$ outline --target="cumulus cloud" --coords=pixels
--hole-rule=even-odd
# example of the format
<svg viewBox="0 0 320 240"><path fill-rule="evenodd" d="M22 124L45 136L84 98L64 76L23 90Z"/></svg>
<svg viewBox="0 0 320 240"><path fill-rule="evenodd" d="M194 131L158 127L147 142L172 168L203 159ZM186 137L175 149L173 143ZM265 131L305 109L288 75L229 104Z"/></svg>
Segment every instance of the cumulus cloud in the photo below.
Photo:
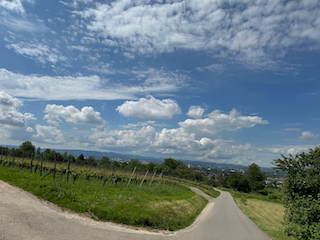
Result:
<svg viewBox="0 0 320 240"><path fill-rule="evenodd" d="M299 138L300 140L305 141L312 140L316 140L319 136L319 134L315 134L310 132L311 131L304 131Z"/></svg>
<svg viewBox="0 0 320 240"><path fill-rule="evenodd" d="M177 49L200 50L209 50L217 57L228 58L245 64L249 67L262 68L274 68L277 63L277 59L281 59L289 50L302 48L307 44L315 48L319 48L320 38L320 1L303 0L299 1L260 1L256 0L240 1L213 1L193 0L165 1L153 4L149 1L134 1L120 0L112 3L99 3L82 11L74 11L75 14L89 21L85 28L97 36L115 41L129 52L136 52L147 55L166 52L172 52ZM84 28L80 20L78 28Z"/></svg>
<svg viewBox="0 0 320 240"><path fill-rule="evenodd" d="M279 154L289 155L290 154L294 155L303 152L308 152L310 148L312 149L316 146L308 145L304 145L296 146L290 145L286 146L276 145L278 146L274 146L259 148L257 149L261 152L267 151L268 152ZM278 157L280 157L279 155Z"/></svg>
<svg viewBox="0 0 320 240"><path fill-rule="evenodd" d="M242 116L236 109L232 109L229 114L221 113L221 110L215 110L208 114L207 118L201 119L187 119L183 122L179 122L180 127L184 129L185 131L197 133L214 134L220 131L226 130L231 131L238 130L244 128L249 128L253 127L258 124L262 124L264 125L268 124L268 120L262 120L262 118L257 116Z"/></svg>
<svg viewBox="0 0 320 240"><path fill-rule="evenodd" d="M137 117L145 119L150 118L165 119L169 119L173 117L173 115L182 113L178 104L174 100L170 99L162 99L164 100L157 99L152 96L147 96L147 98L141 98L137 101L127 101L120 105L116 109L119 113L127 117Z"/></svg>
<svg viewBox="0 0 320 240"><path fill-rule="evenodd" d="M43 112L47 113L44 117L43 119L47 119L48 123L53 124L57 126L62 122L60 118L62 118L67 122L77 124L86 124L103 125L107 122L101 118L100 113L96 111L91 107L86 106L81 109L81 111L73 106L74 105L70 105L65 107L62 105L48 104Z"/></svg>
<svg viewBox="0 0 320 240"><path fill-rule="evenodd" d="M60 130L53 126L44 126L37 124L35 127L37 133L32 136L36 141L44 142L48 143L59 144L66 143L66 139L61 130Z"/></svg>
<svg viewBox="0 0 320 240"><path fill-rule="evenodd" d="M92 130L95 131L88 138L88 142L95 144L102 148L127 148L132 149L133 146L135 152L149 153L154 152L161 154L167 154L171 156L192 156L202 160L221 160L232 159L236 157L240 157L249 150L254 150L250 144L234 144L232 140L224 140L212 134L220 131L227 130L227 131L253 127L257 124L267 124L268 122L259 117L241 116L236 110L232 110L229 114L225 114L215 111L210 114L211 119L206 118L214 122L213 124L199 125L194 128L187 127L180 123L180 128L176 128L170 129L164 128L158 131L152 126L153 122L145 122L130 126L134 129L114 130L110 130L98 128ZM201 136L199 133L205 132L208 136ZM138 124L143 127L137 128ZM187 119L184 123L192 119ZM195 119L199 121L204 119ZM209 130L211 133L207 134Z"/></svg>
<svg viewBox="0 0 320 240"><path fill-rule="evenodd" d="M17 108L21 107L23 105L21 101L2 91L0 93L0 124L7 125L7 126L26 127L26 122L28 122L36 120L36 119L33 114L29 113L24 113L24 114L18 111Z"/></svg>
<svg viewBox="0 0 320 240"><path fill-rule="evenodd" d="M189 116L195 119L201 119L205 110L206 109L201 108L203 107L197 106L191 106L188 111L187 114Z"/></svg>

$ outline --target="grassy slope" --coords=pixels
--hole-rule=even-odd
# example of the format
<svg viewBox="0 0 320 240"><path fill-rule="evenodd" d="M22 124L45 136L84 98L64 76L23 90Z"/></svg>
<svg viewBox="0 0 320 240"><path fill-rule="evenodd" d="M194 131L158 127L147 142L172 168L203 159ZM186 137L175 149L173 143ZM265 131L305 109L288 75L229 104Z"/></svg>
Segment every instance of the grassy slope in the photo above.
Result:
<svg viewBox="0 0 320 240"><path fill-rule="evenodd" d="M246 200L246 204L243 203L240 198L235 198L235 202L244 213L263 231L272 239L277 240L292 240L296 238L286 236L284 232L284 213L285 209L283 204L250 198Z"/></svg>
<svg viewBox="0 0 320 240"><path fill-rule="evenodd" d="M30 174L26 169L19 172L17 168L5 167L0 166L0 178L41 198L47 200L56 204L63 208L70 209L76 212L88 212L96 219L121 223L136 226L150 227L156 229L177 230L185 227L191 224L206 205L207 200L183 186L155 185L150 186L145 185L141 188L134 183L126 188L126 183L115 185L107 181L104 187L100 181L94 180L89 181L80 178L73 185L72 182L67 183L65 178L56 177L56 181L52 181L52 174L41 181L38 173L34 173Z"/></svg>
<svg viewBox="0 0 320 240"><path fill-rule="evenodd" d="M220 196L220 192L213 189L211 190L209 190L205 188L197 187L198 188L210 196L216 198Z"/></svg>

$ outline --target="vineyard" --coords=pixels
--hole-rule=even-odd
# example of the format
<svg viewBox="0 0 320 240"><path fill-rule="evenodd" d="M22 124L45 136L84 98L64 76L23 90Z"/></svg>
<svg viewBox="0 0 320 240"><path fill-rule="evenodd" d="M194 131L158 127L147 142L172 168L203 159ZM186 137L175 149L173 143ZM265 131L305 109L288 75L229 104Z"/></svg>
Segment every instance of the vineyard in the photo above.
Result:
<svg viewBox="0 0 320 240"><path fill-rule="evenodd" d="M158 173L140 172L134 170L130 171L115 168L89 167L72 164L70 162L65 163L53 161L38 160L1 155L0 162L0 178L10 183L26 190L41 198L52 202L66 209L70 209L76 212L85 213L97 220L118 222L130 225L148 227L159 229L174 230L183 228L190 225L206 204L206 200L192 192L185 185L195 185L205 189L210 189L208 185Z"/></svg>

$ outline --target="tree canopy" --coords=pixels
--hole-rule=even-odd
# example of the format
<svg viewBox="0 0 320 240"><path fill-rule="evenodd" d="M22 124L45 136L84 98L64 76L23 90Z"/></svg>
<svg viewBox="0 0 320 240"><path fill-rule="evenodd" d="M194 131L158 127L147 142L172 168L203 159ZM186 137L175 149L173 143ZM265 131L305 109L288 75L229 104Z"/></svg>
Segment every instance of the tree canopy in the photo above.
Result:
<svg viewBox="0 0 320 240"><path fill-rule="evenodd" d="M279 158L273 161L274 169L287 172L283 186L284 192L286 196L285 203L285 207L287 208L286 215L286 222L287 226L286 231L289 235L293 235L301 239L320 239L320 148L316 147L315 149L310 149L308 154L303 152L294 156L290 154L288 158L283 155Z"/></svg>

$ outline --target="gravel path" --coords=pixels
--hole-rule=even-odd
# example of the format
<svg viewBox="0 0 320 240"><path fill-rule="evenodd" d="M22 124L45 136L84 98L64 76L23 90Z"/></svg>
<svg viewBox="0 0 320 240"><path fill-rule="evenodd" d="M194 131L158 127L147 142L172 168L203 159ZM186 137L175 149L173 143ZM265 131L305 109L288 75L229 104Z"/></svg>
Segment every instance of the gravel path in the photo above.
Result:
<svg viewBox="0 0 320 240"><path fill-rule="evenodd" d="M208 199L209 203L191 226L185 229L174 232L152 232L139 229L106 222L97 222L87 217L72 213L64 212L54 205L50 203L40 200L34 196L18 188L12 186L0 180L0 240L80 240L101 240L112 239L117 240L134 239L132 240L149 239L160 240L164 239L185 240L204 239L230 240L235 239L239 240L244 239L264 240L269 238L241 212L234 202L232 196L227 192L221 192L220 198L215 199L194 188L192 190Z"/></svg>

